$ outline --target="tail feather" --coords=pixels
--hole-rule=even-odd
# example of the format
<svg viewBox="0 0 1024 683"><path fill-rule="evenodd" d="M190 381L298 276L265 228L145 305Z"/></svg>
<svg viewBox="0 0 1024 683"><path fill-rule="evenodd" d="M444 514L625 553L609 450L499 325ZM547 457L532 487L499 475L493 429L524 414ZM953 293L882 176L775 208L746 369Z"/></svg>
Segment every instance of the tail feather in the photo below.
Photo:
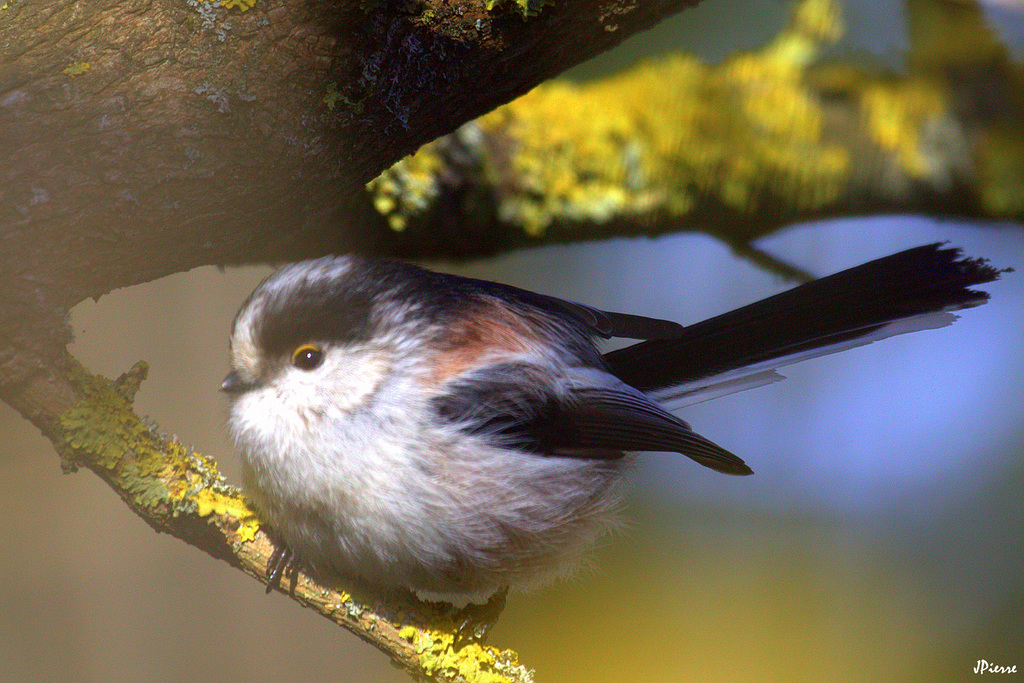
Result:
<svg viewBox="0 0 1024 683"><path fill-rule="evenodd" d="M661 398L683 397L701 387L724 385L750 375L764 373L781 366L905 332L944 326L956 319L953 311L984 304L989 294L969 288L997 279L1000 272L981 259L962 258L960 250L933 244L902 251L820 279L683 329L678 336L641 342L604 355L612 373L635 388L664 394Z"/></svg>

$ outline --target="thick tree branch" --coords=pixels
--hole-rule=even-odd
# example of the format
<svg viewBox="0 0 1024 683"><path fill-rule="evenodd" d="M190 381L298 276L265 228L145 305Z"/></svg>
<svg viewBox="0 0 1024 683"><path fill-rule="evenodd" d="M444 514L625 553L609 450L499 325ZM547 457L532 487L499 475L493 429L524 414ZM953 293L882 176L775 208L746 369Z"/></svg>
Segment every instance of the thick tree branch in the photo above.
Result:
<svg viewBox="0 0 1024 683"><path fill-rule="evenodd" d="M695 0L660 0L641 3L600 0L559 1L545 5L539 15L525 18L515 1L487 11L487 0L373 4L365 12L357 0L305 3L288 0L233 1L231 11L206 0L60 1L39 3L6 2L0 34L0 231L0 387L22 383L46 366L32 365L32 358L58 359L69 337L63 318L74 304L117 288L208 264L279 261L334 251L395 252L396 238L365 198L364 183L415 148L525 91L546 78L614 44Z"/></svg>
<svg viewBox="0 0 1024 683"><path fill-rule="evenodd" d="M44 284L48 297L65 306L110 290L201 265L281 260L341 249L386 250L391 239L361 195L364 183L409 152L694 1L668 0L621 4L612 0L559 0L526 19L513 1L488 12L485 0L377 4L365 12L358 1L303 3L281 0L260 0L244 13L199 0L59 1L51 3L11 2L0 24L0 43L9 46L0 60L0 222L6 235L0 250L3 282L27 272Z"/></svg>

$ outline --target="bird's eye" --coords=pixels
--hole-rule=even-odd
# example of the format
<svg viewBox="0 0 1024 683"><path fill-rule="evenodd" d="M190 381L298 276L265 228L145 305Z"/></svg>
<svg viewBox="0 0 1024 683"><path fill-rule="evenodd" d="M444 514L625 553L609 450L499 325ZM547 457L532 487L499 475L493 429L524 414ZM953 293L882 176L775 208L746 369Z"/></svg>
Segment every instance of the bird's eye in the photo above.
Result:
<svg viewBox="0 0 1024 683"><path fill-rule="evenodd" d="M303 344L296 348L292 354L292 364L301 370L308 371L314 370L322 363L324 354L322 350L319 346L311 344Z"/></svg>

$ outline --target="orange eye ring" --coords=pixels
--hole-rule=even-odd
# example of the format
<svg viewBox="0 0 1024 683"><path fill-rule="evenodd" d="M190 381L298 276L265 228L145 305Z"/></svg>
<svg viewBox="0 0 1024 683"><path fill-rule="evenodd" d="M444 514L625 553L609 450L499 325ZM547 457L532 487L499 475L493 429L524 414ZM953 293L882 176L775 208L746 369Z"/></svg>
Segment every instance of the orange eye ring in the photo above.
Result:
<svg viewBox="0 0 1024 683"><path fill-rule="evenodd" d="M323 350L318 346L314 344L302 344L295 349L292 353L291 359L292 365L301 370L308 371L312 371L321 365L324 355Z"/></svg>

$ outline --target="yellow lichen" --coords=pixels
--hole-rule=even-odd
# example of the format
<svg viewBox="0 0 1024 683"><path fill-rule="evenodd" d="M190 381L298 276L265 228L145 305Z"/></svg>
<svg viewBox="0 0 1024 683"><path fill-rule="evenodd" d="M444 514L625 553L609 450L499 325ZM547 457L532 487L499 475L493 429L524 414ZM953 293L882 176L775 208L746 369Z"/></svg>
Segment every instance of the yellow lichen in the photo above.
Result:
<svg viewBox="0 0 1024 683"><path fill-rule="evenodd" d="M420 664L426 674L433 675L443 671L449 678L484 683L507 683L512 679L506 674L507 668L498 665L503 654L494 648L472 644L467 645L456 651L452 647L452 635L445 634L439 639L429 641L420 655ZM515 672L521 675L524 672Z"/></svg>
<svg viewBox="0 0 1024 683"><path fill-rule="evenodd" d="M756 198L770 190L805 208L831 200L840 192L849 163L844 149L823 142L821 108L801 80L807 53L814 45L805 33L794 30L781 36L775 45L758 54L743 55L713 69L688 56L676 55L592 85L582 86L556 82L539 88L480 121L485 130L510 134L519 145L511 159L516 192L506 193L499 211L503 219L520 223L528 233L539 234L555 219L602 221L617 215L644 214L656 208L678 216L690 210L697 193L718 192L720 202L741 211L754 211Z"/></svg>
<svg viewBox="0 0 1024 683"><path fill-rule="evenodd" d="M917 81L898 83L872 83L862 94L861 105L872 140L883 149L895 154L906 173L912 177L925 178L932 170L928 155L922 144L921 133L928 121L938 121L947 117L945 97L938 85L928 82Z"/></svg>
<svg viewBox="0 0 1024 683"><path fill-rule="evenodd" d="M742 212L755 212L765 196L777 195L798 209L809 210L835 199L845 183L850 161L845 150L824 140L821 104L804 82L805 66L842 31L839 12L832 0L805 0L797 8L790 27L761 52L742 55L714 68L686 55L675 55L587 85L553 81L462 128L477 130L479 141L458 142L460 156L476 155L472 167L481 177L472 181L489 188L499 219L520 226L528 235L540 235L555 221L601 223L617 218L660 213L679 217L691 211L698 196L714 195L718 202ZM396 229L427 210L443 189L439 178L445 171L444 149L452 145L451 136L426 146L369 184L377 208ZM463 179L466 164L457 171Z"/></svg>
<svg viewBox="0 0 1024 683"><path fill-rule="evenodd" d="M524 18L537 15L545 5L553 4L553 0L513 0L519 8ZM507 3L509 0L485 0L484 8L489 11Z"/></svg>
<svg viewBox="0 0 1024 683"><path fill-rule="evenodd" d="M519 665L515 653L473 643L464 646L457 650L453 650L454 634L406 626L398 630L399 637L412 644L419 657L419 666L429 677L443 672L445 679L463 680L484 683L495 683L526 682L532 680L532 671Z"/></svg>
<svg viewBox="0 0 1024 683"><path fill-rule="evenodd" d="M201 517L206 517L212 514L225 515L240 520L242 523L236 531L240 541L252 541L259 527L256 517L242 499L236 495L228 495L210 488L202 488L194 494L197 505L196 513Z"/></svg>
<svg viewBox="0 0 1024 683"><path fill-rule="evenodd" d="M220 0L220 5L227 9L236 8L244 12L252 8L255 4L257 0Z"/></svg>
<svg viewBox="0 0 1024 683"><path fill-rule="evenodd" d="M438 174L444 165L434 146L428 145L384 172L368 184L376 210L385 216L393 230L400 231L405 228L409 216L415 215L425 210L440 193L441 189Z"/></svg>
<svg viewBox="0 0 1024 683"><path fill-rule="evenodd" d="M174 514L193 513L202 517L219 516L230 518L238 527L234 529L239 541L253 540L259 524L238 490L225 482L214 461L175 441L165 440L139 418L132 408L134 393L146 372L145 364L139 364L114 384L74 364L69 378L84 397L58 418L63 438L75 459L104 471L112 484L124 493L131 504L140 508L153 508L159 505L168 505Z"/></svg>
<svg viewBox="0 0 1024 683"><path fill-rule="evenodd" d="M91 67L88 62L78 61L69 64L61 71L66 75L73 77L81 75L89 71Z"/></svg>

